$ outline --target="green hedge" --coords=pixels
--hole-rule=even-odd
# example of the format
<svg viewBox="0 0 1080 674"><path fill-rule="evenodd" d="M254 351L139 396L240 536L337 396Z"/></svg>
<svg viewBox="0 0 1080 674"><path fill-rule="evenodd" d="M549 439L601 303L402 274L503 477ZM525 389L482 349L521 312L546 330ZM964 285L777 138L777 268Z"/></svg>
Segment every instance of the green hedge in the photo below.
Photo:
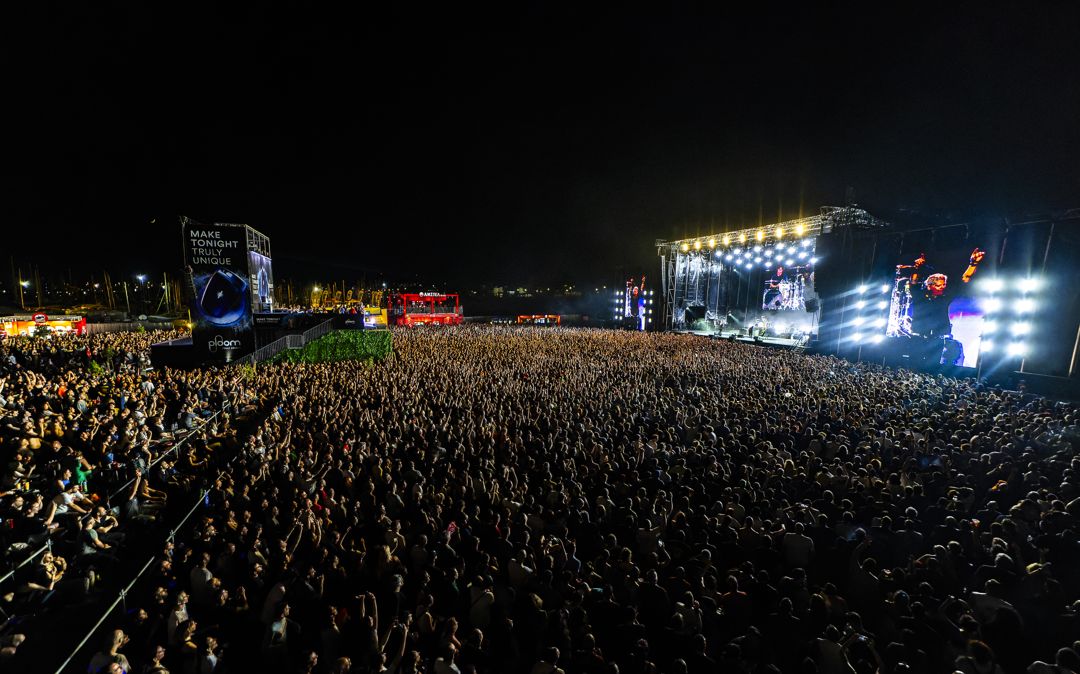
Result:
<svg viewBox="0 0 1080 674"><path fill-rule="evenodd" d="M356 330L340 330L332 332L309 343L304 348L286 350L274 358L274 362L309 363L320 363L350 360L380 360L393 352L392 335L389 330L360 331Z"/></svg>

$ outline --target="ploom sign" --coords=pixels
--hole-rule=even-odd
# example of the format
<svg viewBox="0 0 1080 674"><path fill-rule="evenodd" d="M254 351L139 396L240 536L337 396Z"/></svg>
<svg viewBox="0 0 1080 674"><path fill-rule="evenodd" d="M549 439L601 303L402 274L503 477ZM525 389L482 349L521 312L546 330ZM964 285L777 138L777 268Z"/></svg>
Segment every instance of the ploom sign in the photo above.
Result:
<svg viewBox="0 0 1080 674"><path fill-rule="evenodd" d="M220 350L225 351L229 351L241 348L243 343L238 339L227 339L220 335L216 335L207 342L208 349L211 353L215 353Z"/></svg>

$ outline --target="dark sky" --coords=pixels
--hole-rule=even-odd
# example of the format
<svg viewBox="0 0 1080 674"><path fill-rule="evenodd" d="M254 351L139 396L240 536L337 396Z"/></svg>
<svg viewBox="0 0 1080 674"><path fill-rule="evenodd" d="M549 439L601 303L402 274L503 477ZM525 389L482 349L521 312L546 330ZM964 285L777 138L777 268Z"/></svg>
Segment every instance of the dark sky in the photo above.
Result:
<svg viewBox="0 0 1080 674"><path fill-rule="evenodd" d="M94 269L166 271L180 266L177 213L208 221L247 222L271 236L277 274L357 279L364 271L456 284L606 282L627 270L656 273L654 238L688 235L813 212L821 205L842 203L849 185L861 204L883 214L900 209L968 214L1031 212L1080 205L1080 16L1073 3L973 3L963 7L830 3L715 11L662 7L652 14L582 7L593 3L506 3L494 10L458 1L427 10L417 3L353 3L402 6L346 16L305 9L231 8L196 9L190 3L146 3L121 10L98 3L55 3L9 28L18 34L13 80L7 81L7 158L12 174L4 252L48 266L60 257Z"/></svg>

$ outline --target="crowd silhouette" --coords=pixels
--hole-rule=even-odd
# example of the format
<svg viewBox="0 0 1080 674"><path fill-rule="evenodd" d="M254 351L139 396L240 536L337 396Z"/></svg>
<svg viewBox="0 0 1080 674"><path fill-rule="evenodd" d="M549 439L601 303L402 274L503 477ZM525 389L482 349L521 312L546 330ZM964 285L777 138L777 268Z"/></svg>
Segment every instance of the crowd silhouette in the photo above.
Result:
<svg viewBox="0 0 1080 674"><path fill-rule="evenodd" d="M30 616L104 604L118 581L109 572L157 557L151 569L92 639L98 650L70 671L214 674L227 672L586 673L820 672L824 674L930 672L1080 674L1080 430L1073 405L957 379L686 335L558 328L466 327L394 331L395 354L381 362L279 365L186 371L148 368L148 345L172 335L132 333L5 340L0 348L0 430L4 453L2 542L13 563L50 541L52 546L0 586L5 615ZM53 671L31 646L36 639L68 647L39 620L8 621L0 640L6 662L27 671ZM176 516L203 498L191 519L165 542Z"/></svg>

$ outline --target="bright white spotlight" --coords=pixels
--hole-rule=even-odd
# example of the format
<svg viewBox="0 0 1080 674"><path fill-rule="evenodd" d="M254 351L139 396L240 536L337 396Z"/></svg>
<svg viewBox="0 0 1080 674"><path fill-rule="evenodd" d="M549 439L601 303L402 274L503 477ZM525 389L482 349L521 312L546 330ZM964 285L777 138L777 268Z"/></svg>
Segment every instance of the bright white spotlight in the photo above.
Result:
<svg viewBox="0 0 1080 674"><path fill-rule="evenodd" d="M1013 324L1011 334L1015 336L1022 336L1026 335L1030 333L1032 328L1031 323L1025 322L1019 322Z"/></svg>
<svg viewBox="0 0 1080 674"><path fill-rule="evenodd" d="M1002 302L999 298L991 297L982 301L982 306L986 314L991 314L1000 311L1002 307Z"/></svg>
<svg viewBox="0 0 1080 674"><path fill-rule="evenodd" d="M859 300L855 303L855 307L858 309L863 309L865 306L866 302L863 300Z"/></svg>
<svg viewBox="0 0 1080 674"><path fill-rule="evenodd" d="M749 260L745 262L745 266L746 268L750 268L752 266L752 262L750 262Z"/></svg>
<svg viewBox="0 0 1080 674"><path fill-rule="evenodd" d="M818 262L819 258L815 256L810 259L811 264L815 264Z"/></svg>
<svg viewBox="0 0 1080 674"><path fill-rule="evenodd" d="M754 252L760 252L762 251L762 247L761 245L757 245L753 247Z"/></svg>
<svg viewBox="0 0 1080 674"><path fill-rule="evenodd" d="M852 336L852 340L858 343L858 342L862 342L864 337L863 333L859 332L855 332Z"/></svg>
<svg viewBox="0 0 1080 674"><path fill-rule="evenodd" d="M993 293L1000 292L1003 288L1004 285L1002 280L998 278L992 278L982 281L982 289L989 293Z"/></svg>
<svg viewBox="0 0 1080 674"><path fill-rule="evenodd" d="M1008 345L1007 351L1008 355L1015 357L1021 357L1025 355L1027 351L1027 348L1025 344L1021 342L1013 342Z"/></svg>
<svg viewBox="0 0 1080 674"><path fill-rule="evenodd" d="M875 344L876 344L880 343L883 339L883 335L879 334L875 334L875 335L871 337L870 341Z"/></svg>
<svg viewBox="0 0 1080 674"><path fill-rule="evenodd" d="M994 344L992 341L984 340L980 343L979 353L988 353L994 350Z"/></svg>
<svg viewBox="0 0 1080 674"><path fill-rule="evenodd" d="M807 253L804 249L804 251L800 251L798 254L799 259L804 259L807 257Z"/></svg>
<svg viewBox="0 0 1080 674"><path fill-rule="evenodd" d="M984 320L982 324L982 335L993 334L997 329L997 323L993 321Z"/></svg>
<svg viewBox="0 0 1080 674"><path fill-rule="evenodd" d="M881 300L878 304L878 309L883 310L884 310L888 307L889 303L885 300Z"/></svg>
<svg viewBox="0 0 1080 674"><path fill-rule="evenodd" d="M792 266L794 264L794 260L792 259L788 259L785 264L788 266Z"/></svg>
<svg viewBox="0 0 1080 674"><path fill-rule="evenodd" d="M725 260L730 261L733 259L733 255L729 253L724 258Z"/></svg>
<svg viewBox="0 0 1080 674"><path fill-rule="evenodd" d="M753 260L757 263L761 263L762 262L762 258L760 256L758 256Z"/></svg>
<svg viewBox="0 0 1080 674"><path fill-rule="evenodd" d="M857 316L852 321L855 326L861 326L865 321L865 319L861 316Z"/></svg>
<svg viewBox="0 0 1080 674"><path fill-rule="evenodd" d="M1022 314L1034 312L1036 304L1034 300L1030 298L1024 298L1017 301L1015 305L1016 312Z"/></svg>
<svg viewBox="0 0 1080 674"><path fill-rule="evenodd" d="M767 269L771 266L769 262L764 262L763 264L762 262L762 267Z"/></svg>
<svg viewBox="0 0 1080 674"><path fill-rule="evenodd" d="M886 293L890 291L891 290L891 286L887 283L883 283L880 288L880 289L882 293Z"/></svg>
<svg viewBox="0 0 1080 674"><path fill-rule="evenodd" d="M883 328L887 326L887 318L881 317L875 320L874 325L879 328Z"/></svg>
<svg viewBox="0 0 1080 674"><path fill-rule="evenodd" d="M1041 287L1041 280L1036 278L1028 278L1020 282L1020 289L1024 292L1033 292L1037 290Z"/></svg>
<svg viewBox="0 0 1080 674"><path fill-rule="evenodd" d="M868 288L864 283L857 288L857 292L860 294L864 294L868 289Z"/></svg>

